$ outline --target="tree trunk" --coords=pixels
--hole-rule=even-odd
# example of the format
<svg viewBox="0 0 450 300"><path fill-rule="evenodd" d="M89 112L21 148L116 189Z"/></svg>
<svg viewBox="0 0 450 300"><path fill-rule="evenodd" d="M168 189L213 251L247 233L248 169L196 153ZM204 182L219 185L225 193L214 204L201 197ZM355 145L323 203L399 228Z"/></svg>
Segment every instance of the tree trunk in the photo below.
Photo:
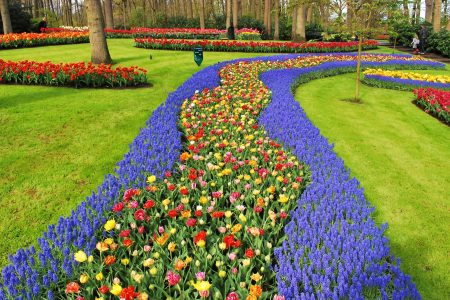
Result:
<svg viewBox="0 0 450 300"><path fill-rule="evenodd" d="M108 48L104 31L104 27L102 11L100 0L86 0L85 2L87 13L88 24L89 30L89 36L91 48L91 62L97 64L102 63L109 64L112 62Z"/></svg>
<svg viewBox="0 0 450 300"><path fill-rule="evenodd" d="M418 24L420 23L420 19L421 5L421 0L416 0L417 2L416 6L417 8L415 16L415 23Z"/></svg>
<svg viewBox="0 0 450 300"><path fill-rule="evenodd" d="M441 9L442 1L440 0L435 0L434 5L433 24L433 31L435 32L439 32L441 27Z"/></svg>
<svg viewBox="0 0 450 300"><path fill-rule="evenodd" d="M405 16L409 16L409 13L408 0L403 0L403 12Z"/></svg>
<svg viewBox="0 0 450 300"><path fill-rule="evenodd" d="M271 14L272 2L273 1L269 0L269 8L268 12L267 27L266 26L267 30L267 33L270 35L272 32L272 23Z"/></svg>
<svg viewBox="0 0 450 300"><path fill-rule="evenodd" d="M114 28L113 13L112 0L104 0L105 16L105 20L106 28L108 29L112 29Z"/></svg>
<svg viewBox="0 0 450 300"><path fill-rule="evenodd" d="M297 6L296 26L295 41L305 41L306 37L305 28L305 20L305 6L306 5L302 4Z"/></svg>
<svg viewBox="0 0 450 300"><path fill-rule="evenodd" d="M6 0L0 0L0 10L3 26L3 33L5 34L12 33L12 28L10 16L9 12L8 1Z"/></svg>
<svg viewBox="0 0 450 300"><path fill-rule="evenodd" d="M292 12L292 29L291 38L294 42L296 35L296 30L297 14L297 6L294 6Z"/></svg>
<svg viewBox="0 0 450 300"><path fill-rule="evenodd" d="M425 0L426 7L425 16L425 21L432 23L433 19L433 0Z"/></svg>
<svg viewBox="0 0 450 300"><path fill-rule="evenodd" d="M39 18L39 1L37 0L33 0L32 5L32 14L33 18Z"/></svg>
<svg viewBox="0 0 450 300"><path fill-rule="evenodd" d="M307 10L306 23L308 24L312 22L313 11L313 7L312 6L308 6Z"/></svg>
<svg viewBox="0 0 450 300"><path fill-rule="evenodd" d="M226 0L226 29L228 29L231 25L231 1L233 0Z"/></svg>
<svg viewBox="0 0 450 300"><path fill-rule="evenodd" d="M204 5L204 0L199 0L199 9L200 25L200 29L205 29L205 22Z"/></svg>
<svg viewBox="0 0 450 300"><path fill-rule="evenodd" d="M273 0L275 1L275 5L274 10L275 10L274 23L274 38L275 40L279 40L280 38L279 24L280 10L280 0Z"/></svg>
<svg viewBox="0 0 450 300"><path fill-rule="evenodd" d="M347 6L347 12L346 23L348 30L349 28L352 33L353 31L353 20L351 2L352 2L351 0L347 0L346 2Z"/></svg>
<svg viewBox="0 0 450 300"><path fill-rule="evenodd" d="M362 41L363 37L361 36L359 36L358 47L357 66L356 78L355 97L355 102L361 102L360 95L360 86L361 82L360 78L361 72L361 59Z"/></svg>
<svg viewBox="0 0 450 300"><path fill-rule="evenodd" d="M268 23L269 12L270 10L269 6L270 0L264 0L264 18L263 23L266 29L267 29Z"/></svg>
<svg viewBox="0 0 450 300"><path fill-rule="evenodd" d="M255 18L258 20L262 19L261 18L261 11L260 6L261 4L259 0L255 0L254 6L255 12Z"/></svg>
<svg viewBox="0 0 450 300"><path fill-rule="evenodd" d="M238 27L238 0L233 0L232 14L233 26L236 31Z"/></svg>
<svg viewBox="0 0 450 300"><path fill-rule="evenodd" d="M192 0L187 0L187 17L188 19L192 19L193 17L193 11Z"/></svg>

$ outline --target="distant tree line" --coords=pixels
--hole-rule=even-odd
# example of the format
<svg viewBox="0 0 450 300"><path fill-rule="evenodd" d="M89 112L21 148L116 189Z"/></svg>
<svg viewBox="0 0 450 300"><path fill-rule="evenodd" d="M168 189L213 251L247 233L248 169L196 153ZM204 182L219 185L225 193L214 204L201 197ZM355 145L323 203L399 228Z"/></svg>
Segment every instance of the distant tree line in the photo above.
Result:
<svg viewBox="0 0 450 300"><path fill-rule="evenodd" d="M211 28L225 29L231 26L235 28L248 27L259 29L264 33L266 38L302 40L306 38L306 31L322 31L326 29L341 31L352 24L352 11L355 7L377 0L220 0L95 0L100 2L102 12L106 28L124 29L132 27L178 27ZM4 32L18 32L24 30L24 25L9 26L9 20L24 19L32 18L35 23L45 16L51 26L86 26L88 22L86 15L87 1L77 0L0 0L1 17ZM435 32L442 26L449 29L450 1L448 0L401 0L393 1L413 23L420 22L420 7L424 1L426 9L424 20L433 25ZM388 12L384 9L381 14L374 14L374 23L388 17ZM17 15L20 9L21 15Z"/></svg>

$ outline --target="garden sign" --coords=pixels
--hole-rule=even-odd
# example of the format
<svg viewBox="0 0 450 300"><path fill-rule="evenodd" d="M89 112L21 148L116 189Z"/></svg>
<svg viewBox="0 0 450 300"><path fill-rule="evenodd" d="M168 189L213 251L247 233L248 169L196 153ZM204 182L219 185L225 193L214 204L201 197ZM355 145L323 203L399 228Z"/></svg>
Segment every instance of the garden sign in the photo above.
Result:
<svg viewBox="0 0 450 300"><path fill-rule="evenodd" d="M200 66L203 60L203 51L202 47L195 47L194 50L194 61L198 64L196 65Z"/></svg>

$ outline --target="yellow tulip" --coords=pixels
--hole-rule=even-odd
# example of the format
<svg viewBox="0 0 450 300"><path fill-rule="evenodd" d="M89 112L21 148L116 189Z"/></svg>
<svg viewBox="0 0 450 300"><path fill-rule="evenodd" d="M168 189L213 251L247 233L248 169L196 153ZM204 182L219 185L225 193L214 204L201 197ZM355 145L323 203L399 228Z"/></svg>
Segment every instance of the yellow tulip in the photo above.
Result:
<svg viewBox="0 0 450 300"><path fill-rule="evenodd" d="M106 231L109 231L114 229L116 225L116 223L114 219L110 220L109 220L105 223L104 227Z"/></svg>
<svg viewBox="0 0 450 300"><path fill-rule="evenodd" d="M121 291L122 291L122 287L118 284L113 284L112 289L111 287L110 293L116 296L120 295Z"/></svg>
<svg viewBox="0 0 450 300"><path fill-rule="evenodd" d="M76 261L81 263L86 261L87 260L87 256L85 252L81 250L80 250L74 254L74 258Z"/></svg>

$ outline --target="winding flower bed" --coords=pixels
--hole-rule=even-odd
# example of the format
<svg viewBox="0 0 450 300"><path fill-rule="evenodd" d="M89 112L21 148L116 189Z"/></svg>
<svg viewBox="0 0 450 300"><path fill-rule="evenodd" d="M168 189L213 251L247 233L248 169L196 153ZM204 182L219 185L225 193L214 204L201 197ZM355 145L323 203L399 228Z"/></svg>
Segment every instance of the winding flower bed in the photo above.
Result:
<svg viewBox="0 0 450 300"><path fill-rule="evenodd" d="M199 41L179 39L161 39L147 38L145 39L135 38L135 46L139 48L174 50L191 50L197 46L203 47L206 51L249 52L285 53L303 53L307 52L312 53L337 52L347 52L356 51L358 47L358 42L306 42L302 43L286 42L274 42L252 41L208 40L199 40ZM377 48L378 43L375 41L367 41L363 43L363 49L366 50Z"/></svg>
<svg viewBox="0 0 450 300"><path fill-rule="evenodd" d="M10 61L4 61L0 59L0 83L7 83L54 86L68 86L77 88L84 87L120 87L141 86L147 84L147 70L137 67L120 67L112 68L112 66L103 64L97 65L82 62L78 63L61 63L57 64L49 62L21 61L16 62Z"/></svg>
<svg viewBox="0 0 450 300"><path fill-rule="evenodd" d="M418 106L422 108L425 112L430 114L441 120L448 125L450 125L450 91L444 91L431 88L425 88L427 89L420 88L413 91L416 97L415 101Z"/></svg>
<svg viewBox="0 0 450 300"><path fill-rule="evenodd" d="M65 31L60 32L55 32L46 34L44 33L36 33L6 34L0 35L0 49L7 49L29 47L70 44L87 43L89 42L89 36L87 32Z"/></svg>
<svg viewBox="0 0 450 300"><path fill-rule="evenodd" d="M68 217L51 226L39 241L40 250L22 249L10 257L12 263L3 269L0 284L0 299L17 297L91 299L98 297L129 299L147 299L184 296L190 298L264 299L355 298L369 297L420 298L414 285L400 270L398 262L391 257L387 240L370 217L373 210L367 202L357 180L352 178L327 141L308 119L289 91L299 77L310 79L355 70L355 55L289 55L223 63L204 69L193 76L168 97L167 101L155 111L131 146L130 151L118 165L117 174L107 176L103 185ZM402 56L364 55L364 66L384 66L393 68L442 67L442 64Z"/></svg>
<svg viewBox="0 0 450 300"><path fill-rule="evenodd" d="M364 77L363 82L368 85L376 87L387 88L401 90L412 90L419 87L430 87L442 89L450 89L450 76L440 75L432 75L409 72L375 69L369 69L364 71Z"/></svg>

